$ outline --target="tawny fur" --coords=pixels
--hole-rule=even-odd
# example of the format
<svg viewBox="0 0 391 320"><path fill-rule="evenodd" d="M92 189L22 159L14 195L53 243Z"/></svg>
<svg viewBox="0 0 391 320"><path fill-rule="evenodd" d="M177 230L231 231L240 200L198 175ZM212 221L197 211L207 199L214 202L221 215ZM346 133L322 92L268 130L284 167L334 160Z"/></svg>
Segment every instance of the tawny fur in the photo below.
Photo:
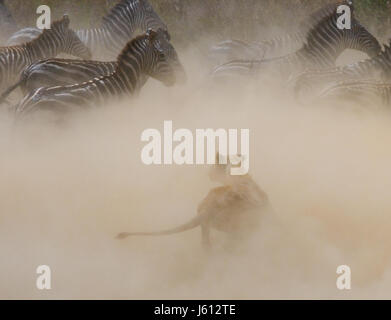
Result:
<svg viewBox="0 0 391 320"><path fill-rule="evenodd" d="M227 233L236 238L249 234L257 228L263 215L272 211L270 202L266 193L262 191L249 174L241 176L231 176L229 173L229 166L225 165L216 165L210 172L210 178L215 181L222 183L223 186L213 188L197 207L197 216L189 222L175 228L156 232L124 232L117 235L117 239L122 239L132 236L153 236L174 234L193 229L200 226L202 233L202 243L205 248L209 248L211 245L210 237L211 229L215 229Z"/></svg>

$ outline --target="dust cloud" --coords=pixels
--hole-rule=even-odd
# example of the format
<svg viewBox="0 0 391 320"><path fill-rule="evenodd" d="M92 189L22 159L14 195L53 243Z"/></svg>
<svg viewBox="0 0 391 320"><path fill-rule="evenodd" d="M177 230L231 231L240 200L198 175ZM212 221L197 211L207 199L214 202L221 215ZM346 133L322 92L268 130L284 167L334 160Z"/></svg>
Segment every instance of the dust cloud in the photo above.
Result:
<svg viewBox="0 0 391 320"><path fill-rule="evenodd" d="M2 111L0 119L0 298L13 299L174 299L352 298L390 298L391 274L391 164L391 120L385 112L356 113L345 109L298 105L278 90L257 82L242 86L214 86L208 78L208 67L191 48L179 53L189 78L185 85L168 88L151 79L136 99L75 115L62 125L49 124L43 121L34 121L15 126L12 117ZM185 223L196 214L197 205L215 184L208 180L208 166L147 166L141 163L141 132L147 128L163 129L163 120L172 120L174 128L250 128L250 174L269 196L275 211L274 217L264 221L258 232L246 243L232 250L224 246L224 234L213 232L214 248L210 254L202 251L200 229L165 237L129 238L123 241L116 240L115 235L122 231L153 231ZM347 264L352 269L352 291L340 291L336 288L337 266ZM40 265L49 265L52 273L52 290L36 289L36 268Z"/></svg>

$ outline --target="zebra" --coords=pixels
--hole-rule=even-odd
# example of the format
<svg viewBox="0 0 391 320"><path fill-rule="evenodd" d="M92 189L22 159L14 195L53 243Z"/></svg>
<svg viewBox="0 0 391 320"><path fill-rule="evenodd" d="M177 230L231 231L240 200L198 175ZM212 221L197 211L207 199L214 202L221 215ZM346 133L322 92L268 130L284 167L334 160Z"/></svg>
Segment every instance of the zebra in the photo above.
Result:
<svg viewBox="0 0 391 320"><path fill-rule="evenodd" d="M61 52L64 52L88 60L91 56L90 50L83 44L74 32L69 27L70 21L68 16L64 15L62 19L51 24L51 28L46 30L36 39L25 44L17 46L5 47L0 47L0 88L3 89L7 84L15 82L26 67L38 60L50 57L54 57Z"/></svg>
<svg viewBox="0 0 391 320"><path fill-rule="evenodd" d="M288 54L297 50L301 47L304 42L304 36L301 31L296 33L290 34L258 42L253 42L247 43L241 40L234 39L230 40L225 40L211 47L209 51L209 56L214 62L223 63L228 61L244 59L249 60L256 60L262 57L265 58L271 58L280 55Z"/></svg>
<svg viewBox="0 0 391 320"><path fill-rule="evenodd" d="M86 60L64 59L52 58L35 62L23 71L19 81L14 85L8 88L0 97L0 104L4 101L10 93L14 91L19 86L23 95L24 96L41 87L65 86L88 81L94 78L112 74L116 69L118 65L117 61L108 62L100 61ZM138 92L146 82L148 80L148 76L142 73L136 92Z"/></svg>
<svg viewBox="0 0 391 320"><path fill-rule="evenodd" d="M222 63L235 60L256 60L262 58L271 58L281 56L279 57L298 51L306 42L306 34L311 30L313 26L320 22L327 14L327 6L326 6L309 15L309 16L300 23L297 31L293 32L267 40L247 43L240 40L225 40L211 47L209 55L213 60L218 61L222 64ZM334 7L344 4L349 5L352 10L353 6L345 1L341 1L334 5Z"/></svg>
<svg viewBox="0 0 391 320"><path fill-rule="evenodd" d="M321 12L322 18L308 33L306 38L306 42L300 50L286 56L282 57L260 60L237 60L226 63L216 67L212 73L213 77L226 77L236 73L244 75L258 75L261 70L272 70L284 76L288 77L307 69L323 69L333 67L339 55L346 49L355 49L360 50L366 53L371 57L375 56L381 51L381 47L376 38L372 35L352 16L351 28L342 30L337 27L338 14L336 4L325 7Z"/></svg>
<svg viewBox="0 0 391 320"><path fill-rule="evenodd" d="M0 104L4 101L10 93L14 91L18 87L20 87L23 95L24 96L30 92L41 87L64 86L84 82L99 76L109 75L114 72L117 66L117 61L107 62L100 61L65 59L51 58L49 59L41 60L34 63L24 70L19 81L10 87L0 95ZM137 85L139 85L136 92L138 92L146 82L148 78L144 73ZM170 36L167 30L162 30L166 38L170 40Z"/></svg>
<svg viewBox="0 0 391 320"><path fill-rule="evenodd" d="M76 30L78 36L85 45L89 47L94 54L95 58L103 58L106 60L114 60L127 42L133 38L137 30L144 32L149 29L155 30L160 29L167 30L167 26L161 19L147 0L122 0L113 7L107 15L102 18L101 26L97 28ZM30 37L35 37L40 30L32 28L27 28L19 31L12 36L9 40L9 44L17 44L27 40ZM166 35L169 37L168 32Z"/></svg>
<svg viewBox="0 0 391 320"><path fill-rule="evenodd" d="M384 45L384 49L375 57L344 66L322 70L306 70L300 74L291 81L295 96L297 100L301 100L301 96L315 95L324 88L338 81L361 80L373 78L379 80L391 80L391 39L388 45Z"/></svg>
<svg viewBox="0 0 391 320"><path fill-rule="evenodd" d="M164 31L160 29L156 31L149 29L146 33L135 38L128 43L118 57L116 70L112 74L95 78L89 81L78 84L66 86L46 87L42 87L30 93L16 106L15 111L19 117L40 110L49 110L53 112L65 113L75 109L94 107L103 105L110 100L128 95L132 95L139 85L138 82L142 79L141 75L144 73L162 82L167 86L172 86L177 82L185 80L185 72L174 48L167 39Z"/></svg>
<svg viewBox="0 0 391 320"><path fill-rule="evenodd" d="M354 103L356 107L359 106L366 108L376 106L384 106L388 107L391 106L391 82L373 79L367 79L363 80L356 80L340 81L325 89L317 96L318 100L325 101L338 101Z"/></svg>
<svg viewBox="0 0 391 320"><path fill-rule="evenodd" d="M32 64L23 71L18 82L17 82L2 93L0 97L0 104L17 88L20 87L23 96L41 87L64 86L82 82L98 77L110 74L114 72L117 66L117 62L109 62L85 60L62 59L54 58L50 58L48 59L40 60Z"/></svg>

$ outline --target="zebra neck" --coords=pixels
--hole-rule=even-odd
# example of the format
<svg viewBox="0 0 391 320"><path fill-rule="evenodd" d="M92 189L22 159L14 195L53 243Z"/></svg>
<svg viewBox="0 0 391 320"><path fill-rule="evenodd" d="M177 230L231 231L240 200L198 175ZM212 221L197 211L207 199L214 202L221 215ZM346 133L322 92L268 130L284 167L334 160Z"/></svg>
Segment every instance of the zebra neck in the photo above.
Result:
<svg viewBox="0 0 391 320"><path fill-rule="evenodd" d="M120 63L117 67L116 71L110 77L112 81L122 84L122 89L123 93L132 94L140 87L144 78L143 73L140 67L136 65L127 65Z"/></svg>
<svg viewBox="0 0 391 320"><path fill-rule="evenodd" d="M23 45L22 45L25 49L26 53L28 56L30 64L38 60L55 57L56 56L61 52L61 48L60 48L56 45L48 45L48 43L52 42L54 42L49 39L43 34L36 39Z"/></svg>

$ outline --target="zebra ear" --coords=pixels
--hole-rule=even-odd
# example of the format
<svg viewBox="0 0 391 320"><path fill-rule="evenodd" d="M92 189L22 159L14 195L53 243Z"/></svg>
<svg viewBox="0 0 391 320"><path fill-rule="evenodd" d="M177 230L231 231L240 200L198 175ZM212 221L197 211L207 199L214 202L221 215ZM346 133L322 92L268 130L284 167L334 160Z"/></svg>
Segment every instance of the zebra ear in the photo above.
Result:
<svg viewBox="0 0 391 320"><path fill-rule="evenodd" d="M68 15L66 14L64 14L62 20L62 24L67 28L68 28L70 24L70 20Z"/></svg>
<svg viewBox="0 0 391 320"><path fill-rule="evenodd" d="M163 32L168 42L169 41L171 40L171 36L167 30L163 30Z"/></svg>

